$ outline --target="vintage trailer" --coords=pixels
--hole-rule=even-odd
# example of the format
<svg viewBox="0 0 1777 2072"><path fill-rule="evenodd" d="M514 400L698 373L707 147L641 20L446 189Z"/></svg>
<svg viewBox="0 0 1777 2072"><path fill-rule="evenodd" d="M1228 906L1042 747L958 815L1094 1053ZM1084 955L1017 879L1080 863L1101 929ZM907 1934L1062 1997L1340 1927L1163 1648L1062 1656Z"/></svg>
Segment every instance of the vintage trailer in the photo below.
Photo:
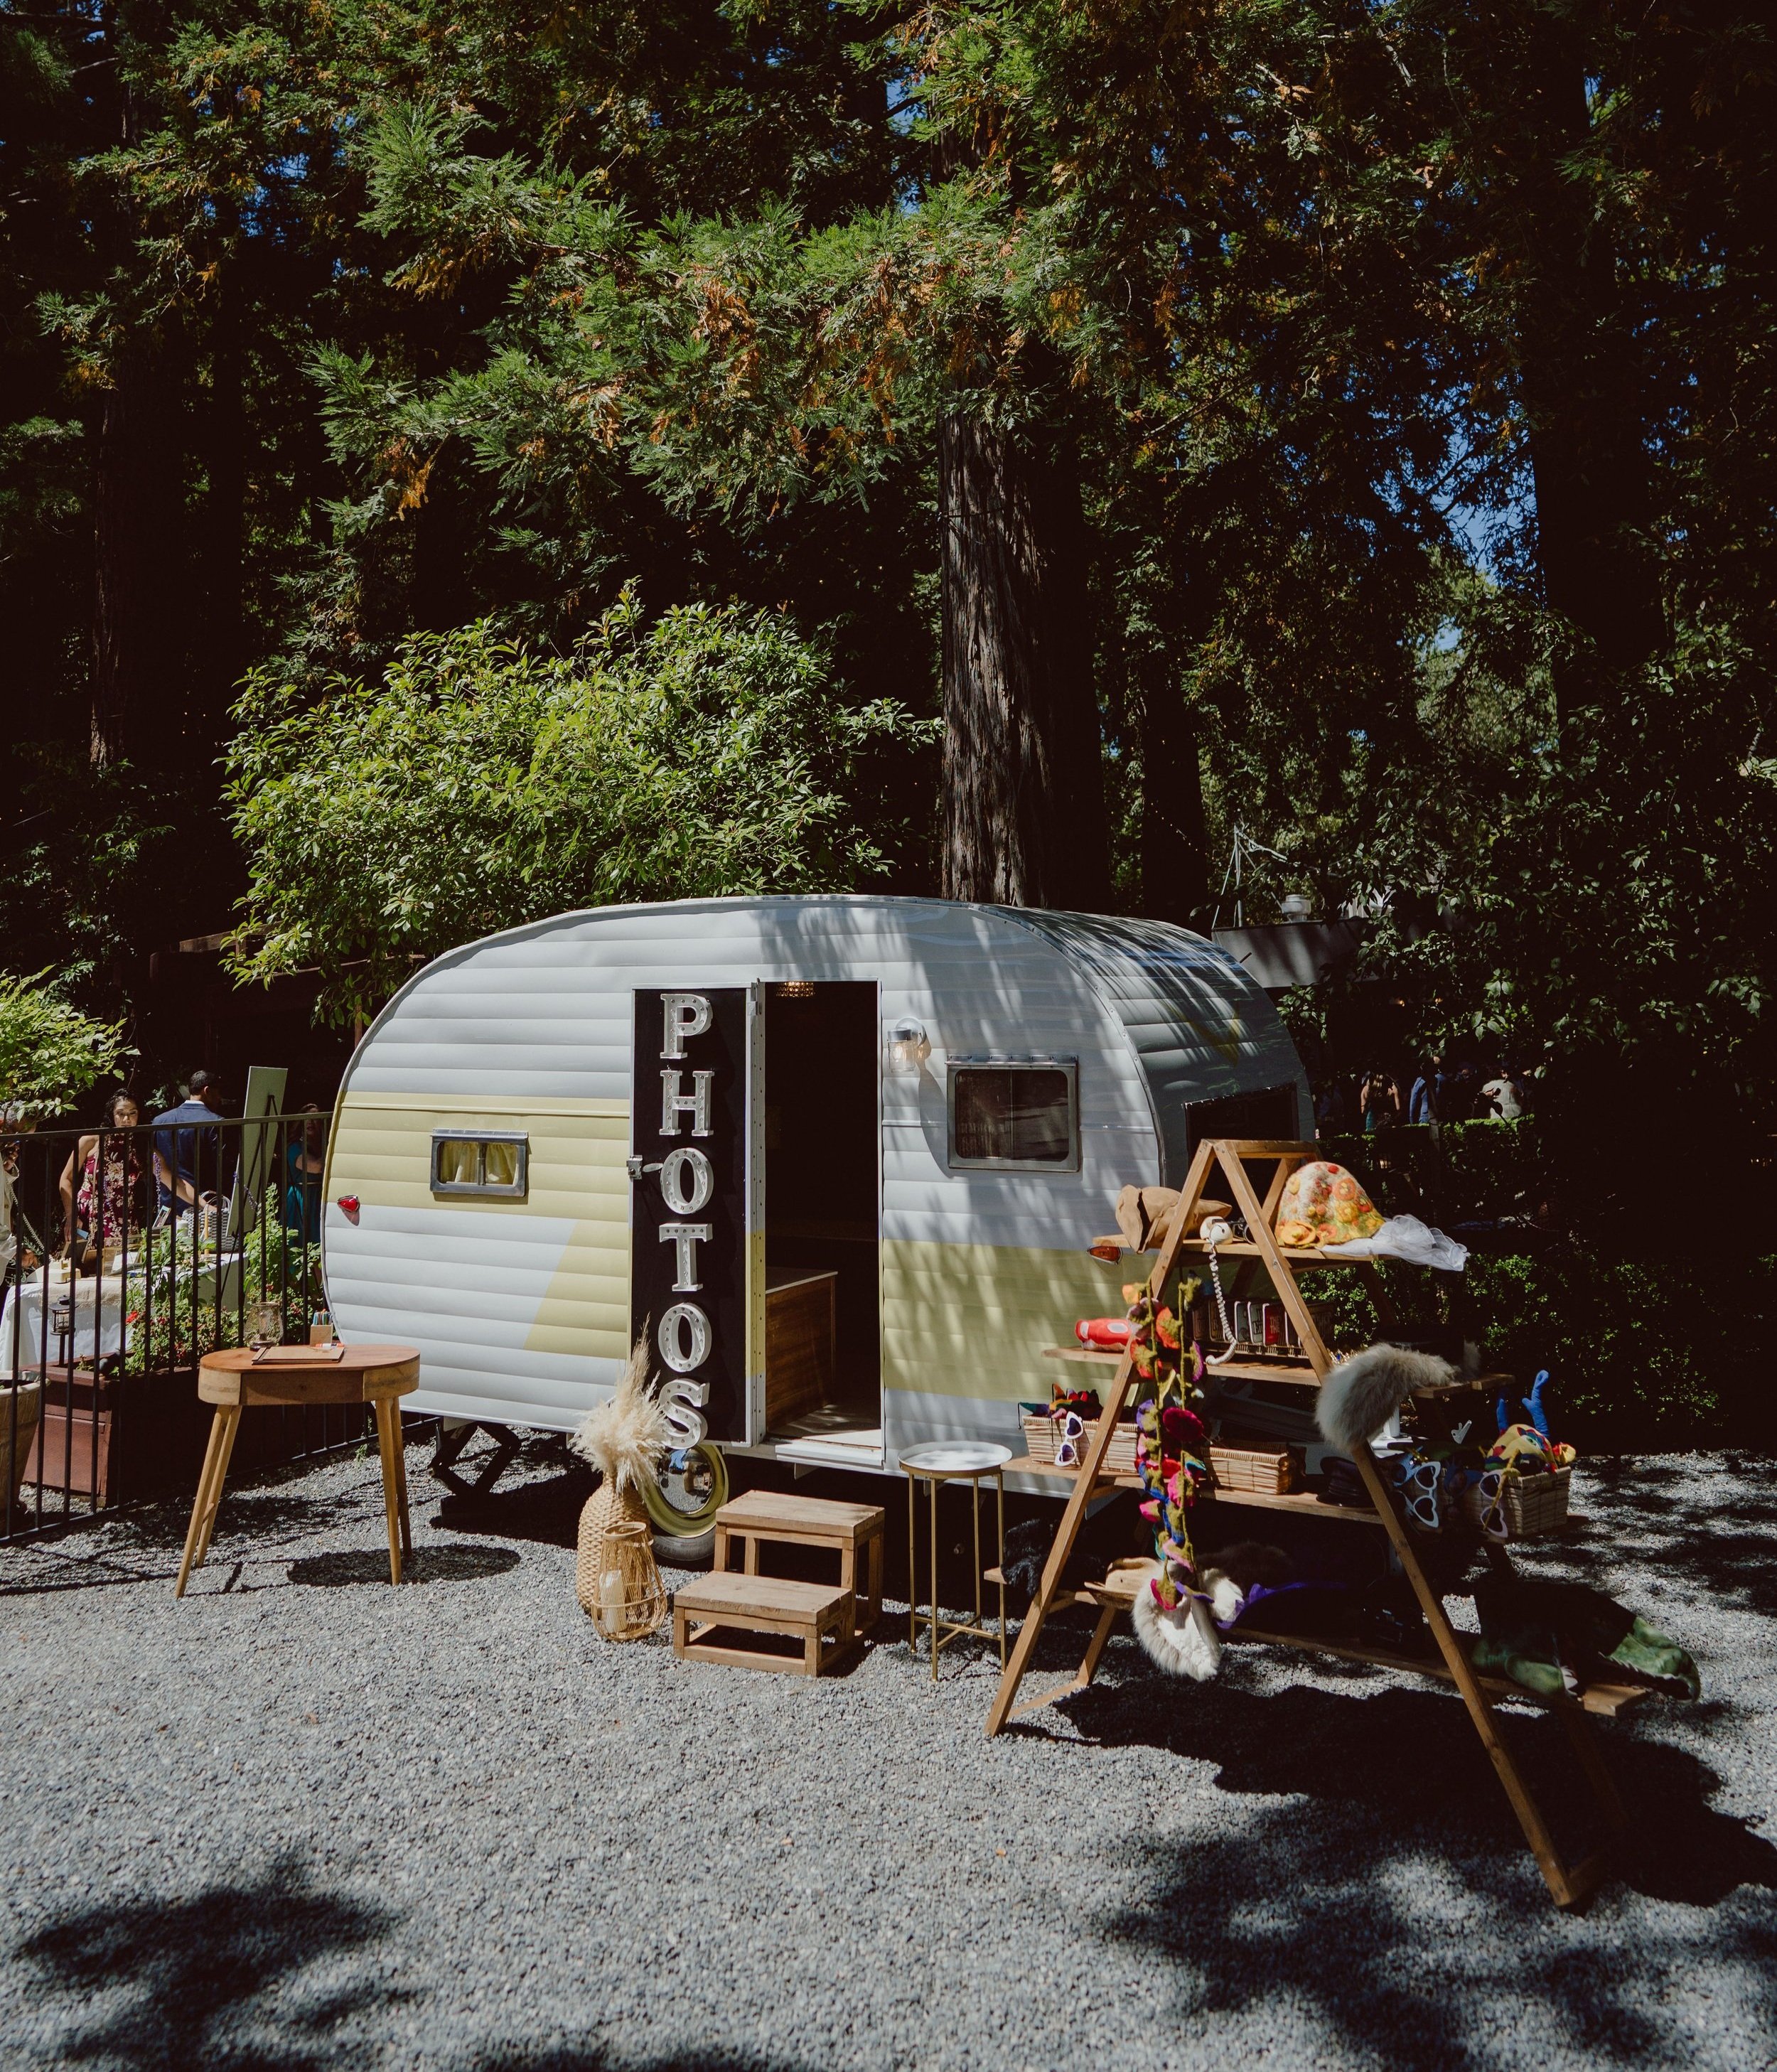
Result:
<svg viewBox="0 0 1777 2072"><path fill-rule="evenodd" d="M681 1431L800 1459L880 1469L916 1441L970 1436L1021 1446L1017 1401L1047 1397L1056 1367L1043 1355L1082 1317L1120 1307L1122 1272L1088 1255L1124 1182L1178 1184L1200 1137L1311 1135L1310 1093L1295 1051L1267 997L1222 950L1166 924L890 896L718 898L574 912L462 947L414 976L368 1029L343 1079L331 1140L323 1235L326 1289L342 1337L415 1343L424 1358L414 1410L504 1425L570 1430L615 1382L634 1333L646 1329L677 1400Z"/></svg>

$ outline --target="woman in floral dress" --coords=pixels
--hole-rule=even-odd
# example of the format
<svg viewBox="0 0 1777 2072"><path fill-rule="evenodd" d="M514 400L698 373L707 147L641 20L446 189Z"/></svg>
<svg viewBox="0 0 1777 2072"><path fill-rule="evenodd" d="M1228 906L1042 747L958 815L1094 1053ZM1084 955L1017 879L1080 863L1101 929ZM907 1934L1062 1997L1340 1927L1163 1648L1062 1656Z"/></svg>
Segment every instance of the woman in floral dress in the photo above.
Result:
<svg viewBox="0 0 1777 2072"><path fill-rule="evenodd" d="M108 1097L104 1114L104 1164L100 1171L100 1133L82 1135L60 1178L69 1256L80 1259L123 1243L128 1231L139 1231L142 1224L138 1194L142 1172L134 1137L119 1133L134 1128L140 1119L137 1103L121 1088Z"/></svg>

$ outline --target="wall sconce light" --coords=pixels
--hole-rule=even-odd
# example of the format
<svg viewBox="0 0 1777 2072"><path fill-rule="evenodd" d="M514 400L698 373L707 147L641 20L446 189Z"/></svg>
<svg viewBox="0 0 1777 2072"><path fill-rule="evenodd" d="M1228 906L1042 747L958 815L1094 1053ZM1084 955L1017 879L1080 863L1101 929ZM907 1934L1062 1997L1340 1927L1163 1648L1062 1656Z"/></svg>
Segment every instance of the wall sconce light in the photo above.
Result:
<svg viewBox="0 0 1777 2072"><path fill-rule="evenodd" d="M887 1063L890 1071L900 1075L917 1076L931 1051L924 1027L916 1018L901 1018L891 1023L888 1030Z"/></svg>

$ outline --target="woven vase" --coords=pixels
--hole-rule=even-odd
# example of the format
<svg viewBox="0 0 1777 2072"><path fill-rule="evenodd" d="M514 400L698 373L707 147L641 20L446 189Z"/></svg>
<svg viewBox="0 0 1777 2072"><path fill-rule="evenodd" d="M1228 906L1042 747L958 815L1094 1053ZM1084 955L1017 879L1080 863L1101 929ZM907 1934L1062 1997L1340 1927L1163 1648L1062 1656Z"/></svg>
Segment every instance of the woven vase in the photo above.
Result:
<svg viewBox="0 0 1777 2072"><path fill-rule="evenodd" d="M668 1615L668 1597L653 1554L652 1531L640 1494L631 1488L616 1489L608 1481L601 1484L583 1507L579 1524L575 1577L576 1597L606 1640L636 1640L660 1628Z"/></svg>

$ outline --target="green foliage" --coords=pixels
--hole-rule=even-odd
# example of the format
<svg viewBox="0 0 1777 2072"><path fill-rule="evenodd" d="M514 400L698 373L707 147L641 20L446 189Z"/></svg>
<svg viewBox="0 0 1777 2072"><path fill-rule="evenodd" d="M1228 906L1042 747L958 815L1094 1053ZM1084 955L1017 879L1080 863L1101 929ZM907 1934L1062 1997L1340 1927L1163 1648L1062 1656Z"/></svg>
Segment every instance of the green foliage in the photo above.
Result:
<svg viewBox="0 0 1777 2072"><path fill-rule="evenodd" d="M306 1342L309 1318L322 1301L321 1250L290 1232L269 1209L246 1234L239 1256L238 1281L232 1272L219 1303L210 1253L196 1243L190 1218L141 1235L138 1277L132 1277L121 1365L125 1373L140 1375L192 1366L207 1352L249 1342L253 1336L262 1304L277 1309L280 1342Z"/></svg>
<svg viewBox="0 0 1777 2072"><path fill-rule="evenodd" d="M374 1011L418 961L478 935L581 905L696 896L852 889L882 878L908 831L861 806L883 771L928 750L933 730L889 701L850 708L831 695L826 660L779 614L682 606L647 625L628 593L569 656L537 655L481 622L455 633L411 639L380 684L336 681L317 705L269 671L255 676L240 705L228 766L234 824L252 872L234 968L246 980L315 966L324 971L323 1009L339 1020Z"/></svg>
<svg viewBox="0 0 1777 2072"><path fill-rule="evenodd" d="M80 1093L117 1069L123 1059L134 1054L125 1041L123 1026L96 1022L63 998L41 971L29 979L0 973L0 1108L39 1118L59 1115Z"/></svg>

